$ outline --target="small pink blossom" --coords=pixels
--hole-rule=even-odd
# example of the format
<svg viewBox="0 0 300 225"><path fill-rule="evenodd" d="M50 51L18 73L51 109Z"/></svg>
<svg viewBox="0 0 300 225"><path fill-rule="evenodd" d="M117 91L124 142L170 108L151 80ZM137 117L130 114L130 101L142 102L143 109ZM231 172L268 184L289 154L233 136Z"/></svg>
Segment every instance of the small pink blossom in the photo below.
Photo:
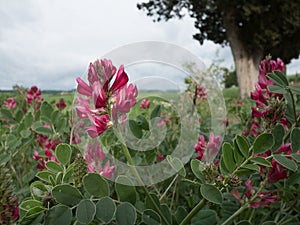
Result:
<svg viewBox="0 0 300 225"><path fill-rule="evenodd" d="M90 137L95 138L100 135L109 127L110 123L109 124L110 120L109 117L106 113L106 115L94 116L89 115L90 119L91 123L92 121L93 126L90 126L86 128L87 132Z"/></svg>
<svg viewBox="0 0 300 225"><path fill-rule="evenodd" d="M64 110L62 109L66 108L66 104L63 98L62 98L56 103L56 107L60 110Z"/></svg>
<svg viewBox="0 0 300 225"><path fill-rule="evenodd" d="M122 65L121 65L118 71L115 79L111 87L110 88L110 92L114 93L115 92L117 91L126 85L129 79L127 74L124 70L124 66Z"/></svg>
<svg viewBox="0 0 300 225"><path fill-rule="evenodd" d="M17 105L12 97L10 97L6 100L8 101L4 101L3 105L8 108L13 109L17 107Z"/></svg>
<svg viewBox="0 0 300 225"><path fill-rule="evenodd" d="M157 154L156 157L157 162L160 162L164 160L165 159L164 155L160 154Z"/></svg>
<svg viewBox="0 0 300 225"><path fill-rule="evenodd" d="M105 155L103 151L98 142L98 141L95 142L89 142L87 146L87 151L85 155L85 159L88 164L88 171L91 172L96 172L105 177L110 178L113 174L115 170L115 167L110 165L110 161L106 161L105 165L103 167Z"/></svg>
<svg viewBox="0 0 300 225"><path fill-rule="evenodd" d="M43 99L41 97L41 93L40 88L39 90L37 86L33 86L28 90L27 95L27 103L30 104L34 101L36 103L38 103L42 101Z"/></svg>
<svg viewBox="0 0 300 225"><path fill-rule="evenodd" d="M203 100L207 99L207 97L206 88L203 86L201 86L197 85L196 88L196 96L201 99Z"/></svg>
<svg viewBox="0 0 300 225"><path fill-rule="evenodd" d="M200 161L212 162L215 157L218 153L218 150L221 144L220 141L221 140L220 136L215 136L214 133L211 132L210 134L208 143L207 144L203 135L201 135L199 136L199 140L195 145L195 150L198 154L197 159L202 160Z"/></svg>
<svg viewBox="0 0 300 225"><path fill-rule="evenodd" d="M142 100L140 106L141 109L148 109L150 107L151 101L149 99L145 98L143 99Z"/></svg>

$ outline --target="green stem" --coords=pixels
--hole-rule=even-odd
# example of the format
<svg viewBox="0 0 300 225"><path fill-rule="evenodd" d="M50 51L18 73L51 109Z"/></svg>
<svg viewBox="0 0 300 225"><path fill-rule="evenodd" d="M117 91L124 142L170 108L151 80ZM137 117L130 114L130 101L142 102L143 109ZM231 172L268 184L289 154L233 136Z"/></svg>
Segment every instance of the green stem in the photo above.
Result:
<svg viewBox="0 0 300 225"><path fill-rule="evenodd" d="M220 225L225 225L227 224L233 219L246 209L248 206L248 204L247 204L243 205L243 206L238 209L240 210L238 210L226 220Z"/></svg>
<svg viewBox="0 0 300 225"><path fill-rule="evenodd" d="M203 198L192 210L183 220L180 224L181 225L187 225L194 216L204 207L206 200Z"/></svg>
<svg viewBox="0 0 300 225"><path fill-rule="evenodd" d="M129 151L123 139L122 135L118 132L116 134L121 144L122 149L125 156L129 164L131 169L139 184L143 189L145 193L150 200L154 206L156 210L160 215L165 224L170 225L168 221L161 211L160 208L160 206L158 206L150 194L148 190L142 180L138 172L134 166L134 163L131 156Z"/></svg>

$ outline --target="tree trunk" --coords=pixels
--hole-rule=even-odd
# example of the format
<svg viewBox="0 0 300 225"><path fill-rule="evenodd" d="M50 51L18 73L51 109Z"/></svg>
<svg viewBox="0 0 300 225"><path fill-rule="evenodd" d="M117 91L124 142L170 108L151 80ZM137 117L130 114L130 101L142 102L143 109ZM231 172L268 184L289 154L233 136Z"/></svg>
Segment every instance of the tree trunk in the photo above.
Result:
<svg viewBox="0 0 300 225"><path fill-rule="evenodd" d="M238 32L239 34L237 23L235 19L236 18L233 14L233 12L229 9L224 17L224 25L226 29L227 38L229 42L234 59L239 90L241 99L251 95L250 92L254 90L254 84L257 82L259 73L259 63L262 58L262 51L258 47L255 51L246 48L248 47L243 43L239 37Z"/></svg>

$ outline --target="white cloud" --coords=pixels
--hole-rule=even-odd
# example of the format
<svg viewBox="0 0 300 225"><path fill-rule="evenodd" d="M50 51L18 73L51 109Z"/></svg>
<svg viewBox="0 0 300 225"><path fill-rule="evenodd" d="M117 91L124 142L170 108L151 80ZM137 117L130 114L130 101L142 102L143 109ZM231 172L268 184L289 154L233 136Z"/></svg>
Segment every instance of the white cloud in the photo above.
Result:
<svg viewBox="0 0 300 225"><path fill-rule="evenodd" d="M147 40L152 40L170 42L182 46L200 57L207 66L215 59L217 48L220 52L219 57L225 59L222 65L230 67L233 63L229 48L222 48L210 42L205 42L204 46L200 46L198 42L192 39L192 35L196 33L193 20L187 17L182 20L172 20L168 22L153 23L151 18L147 17L145 13L136 9L136 4L143 0L88 0L84 1L76 0L66 0L62 1L56 0L49 1L39 0L0 0L0 89L8 89L17 83L27 87L38 84L42 89L70 89L75 87L75 77L84 75L89 62L102 56L113 49L128 43Z"/></svg>

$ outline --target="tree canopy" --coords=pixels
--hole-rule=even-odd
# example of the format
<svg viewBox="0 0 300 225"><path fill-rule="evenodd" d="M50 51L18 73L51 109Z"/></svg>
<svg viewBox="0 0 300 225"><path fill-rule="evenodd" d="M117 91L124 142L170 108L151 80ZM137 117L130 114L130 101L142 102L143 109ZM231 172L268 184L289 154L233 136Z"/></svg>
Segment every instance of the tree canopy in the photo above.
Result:
<svg viewBox="0 0 300 225"><path fill-rule="evenodd" d="M236 27L235 31L237 36L249 53L260 52L261 59L266 55L271 54L273 58L280 57L285 63L289 63L291 59L299 57L300 43L300 0L291 0L287 1L283 0L148 0L150 1L138 4L138 8L147 11L147 15L153 17L155 21L168 20L175 17L180 18L187 15L195 19L195 26L199 32L192 36L202 44L204 40L210 40L218 44L224 45L228 44L228 22L226 25L226 16L232 17L232 25Z"/></svg>

